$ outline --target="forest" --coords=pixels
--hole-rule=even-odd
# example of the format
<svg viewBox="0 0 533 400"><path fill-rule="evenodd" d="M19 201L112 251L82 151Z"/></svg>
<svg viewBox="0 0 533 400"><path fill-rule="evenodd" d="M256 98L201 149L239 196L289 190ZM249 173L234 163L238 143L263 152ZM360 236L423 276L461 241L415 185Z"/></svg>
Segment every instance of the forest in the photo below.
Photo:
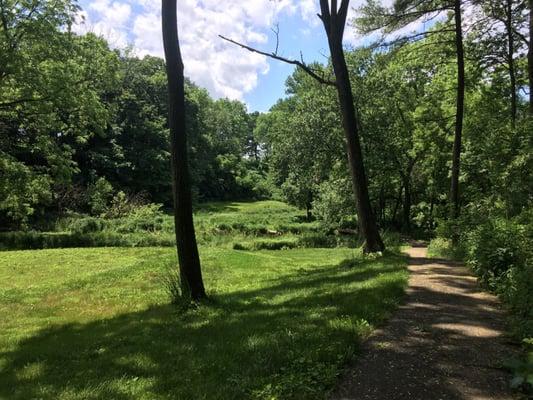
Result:
<svg viewBox="0 0 533 400"><path fill-rule="evenodd" d="M74 0L0 0L0 398L13 399L142 399L303 399L342 398L343 374L361 355L362 344L404 304L412 279L413 254L401 252L428 243L424 262L461 268L477 277L479 291L492 294L505 313L505 338L515 344L498 359L506 390L526 399L533 389L533 12L533 0L473 0L315 1L329 49L327 61L309 63L223 36L212 39L295 67L285 82L285 94L266 112L251 112L243 101L214 96L184 75L178 38L188 29L175 0L162 0L162 35L166 58L137 55L134 47L116 48L102 35L76 33L73 26L82 7ZM357 47L342 42L347 30L372 39ZM493 390L494 399L500 399L488 372L470 388ZM411 25L423 20L423 31L410 32ZM445 399L476 398L441 392Z"/></svg>

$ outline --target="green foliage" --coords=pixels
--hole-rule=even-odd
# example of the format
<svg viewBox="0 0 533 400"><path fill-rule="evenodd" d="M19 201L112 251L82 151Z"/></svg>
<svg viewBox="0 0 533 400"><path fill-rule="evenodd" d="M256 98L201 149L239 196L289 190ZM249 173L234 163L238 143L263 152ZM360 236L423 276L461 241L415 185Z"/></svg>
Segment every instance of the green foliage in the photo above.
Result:
<svg viewBox="0 0 533 400"><path fill-rule="evenodd" d="M106 226L106 221L99 218L89 217L83 218L72 218L68 224L67 229L76 234L85 234L89 233L100 232L104 230Z"/></svg>
<svg viewBox="0 0 533 400"><path fill-rule="evenodd" d="M45 175L31 169L0 151L0 224L3 219L6 224L12 223L16 226L24 226L28 222L28 218L34 214L36 205L50 202L52 196L51 191L49 178Z"/></svg>
<svg viewBox="0 0 533 400"><path fill-rule="evenodd" d="M478 226L468 234L468 252L467 257L473 269L485 283L494 288L498 286L499 280L505 279L509 271L525 263L527 256L524 251L526 246L525 227L504 219L491 219L486 222Z"/></svg>
<svg viewBox="0 0 533 400"><path fill-rule="evenodd" d="M440 230L441 234L448 234L448 238L442 237L432 240L429 250L430 255L458 259L465 259L482 282L490 289L499 295L512 311L514 330L519 337L533 337L533 221L531 217L531 212L527 211L517 217L510 219L498 215L498 210L494 211L487 207L480 206L470 213L463 216L461 220L451 224L444 224L445 228ZM454 246L449 238L460 232L458 245Z"/></svg>
<svg viewBox="0 0 533 400"><path fill-rule="evenodd" d="M103 215L107 211L111 201L113 194L113 187L104 177L100 178L93 184L88 187L89 206L91 207L91 213L94 215Z"/></svg>
<svg viewBox="0 0 533 400"><path fill-rule="evenodd" d="M528 225L523 225L514 220L492 219L477 227L468 234L468 251L467 260L481 280L493 290L498 293L511 308L516 318L518 333L524 337L533 337L533 249L532 221L528 221Z"/></svg>
<svg viewBox="0 0 533 400"><path fill-rule="evenodd" d="M162 205L156 204L148 204L135 207L131 210L129 212L125 217L117 219L112 222L112 229L120 233L147 232L160 232L164 230L167 222L166 215L161 210Z"/></svg>
<svg viewBox="0 0 533 400"><path fill-rule="evenodd" d="M333 176L328 180L319 185L317 196L313 202L313 207L314 213L317 217L327 229L350 228L357 228L357 220L352 185L346 170L342 175L340 165L335 169L337 176Z"/></svg>
<svg viewBox="0 0 533 400"><path fill-rule="evenodd" d="M513 378L510 384L513 389L520 389L525 393L530 395L533 394L533 338L523 339L523 345L525 350L523 358L513 358L508 360L504 363L504 367L509 370L513 374Z"/></svg>
<svg viewBox="0 0 533 400"><path fill-rule="evenodd" d="M99 229L100 224L96 222L95 226L85 226L81 225L79 229L88 229L88 233L77 232L69 233L47 233L31 231L20 232L0 232L0 250L18 250L41 249L89 247L161 247L175 246L175 238L173 234L162 235L139 233L125 235L110 231L104 231L90 232L91 229ZM73 226L77 229L76 225Z"/></svg>

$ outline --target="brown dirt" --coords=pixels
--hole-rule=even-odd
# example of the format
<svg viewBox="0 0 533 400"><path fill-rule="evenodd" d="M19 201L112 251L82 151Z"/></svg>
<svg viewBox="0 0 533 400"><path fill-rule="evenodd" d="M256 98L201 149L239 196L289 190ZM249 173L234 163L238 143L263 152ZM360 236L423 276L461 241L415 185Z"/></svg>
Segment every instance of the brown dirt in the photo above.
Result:
<svg viewBox="0 0 533 400"><path fill-rule="evenodd" d="M438 259L426 259L427 248L421 246L408 249L410 278L406 301L383 329L378 330L363 346L361 356L353 366L346 372L331 399L435 400L439 399L486 400L504 400L517 398L508 387L509 375L499 367L503 360L515 355L516 347L505 333L505 316L496 297L481 291L476 280L466 268L460 264Z"/></svg>

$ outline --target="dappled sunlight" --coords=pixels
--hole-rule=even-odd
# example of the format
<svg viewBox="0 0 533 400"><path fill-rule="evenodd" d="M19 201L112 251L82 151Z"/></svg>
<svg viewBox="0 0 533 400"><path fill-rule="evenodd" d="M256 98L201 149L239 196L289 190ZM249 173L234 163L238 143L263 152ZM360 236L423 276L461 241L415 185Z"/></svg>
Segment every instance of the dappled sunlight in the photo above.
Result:
<svg viewBox="0 0 533 400"><path fill-rule="evenodd" d="M407 293L407 300L384 328L379 330L364 347L364 355L346 375L345 379L333 398L337 399L350 398L355 392L363 398L397 399L404 398L431 399L437 393L439 398L457 400L482 398L510 399L507 374L499 369L501 361L511 356L517 349L508 345L509 339L505 333L505 318L498 300L493 296L483 292L465 267L455 263L426 258L423 247L410 250L409 269L411 273Z"/></svg>

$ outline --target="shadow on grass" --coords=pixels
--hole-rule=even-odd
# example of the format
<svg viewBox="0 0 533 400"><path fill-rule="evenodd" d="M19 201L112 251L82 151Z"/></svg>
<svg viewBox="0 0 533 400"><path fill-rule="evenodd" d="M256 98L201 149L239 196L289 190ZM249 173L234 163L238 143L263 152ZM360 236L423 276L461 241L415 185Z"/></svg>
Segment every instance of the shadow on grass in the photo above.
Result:
<svg viewBox="0 0 533 400"><path fill-rule="evenodd" d="M406 279L403 258L389 255L378 262L363 262L353 266L349 262L300 271L264 282L264 287L215 295L211 301L200 307L180 314L171 306L156 306L144 311L124 314L110 319L83 324L71 324L44 329L34 336L21 341L13 351L0 353L0 398L17 399L44 398L122 399L141 398L202 399L265 398L322 398L335 382L340 369L356 349L358 336L369 332L368 323L375 324L383 320L402 297Z"/></svg>
<svg viewBox="0 0 533 400"><path fill-rule="evenodd" d="M216 213L231 212L235 212L239 211L238 203L232 202L210 202L208 203L201 203L194 206L194 212L207 213Z"/></svg>

